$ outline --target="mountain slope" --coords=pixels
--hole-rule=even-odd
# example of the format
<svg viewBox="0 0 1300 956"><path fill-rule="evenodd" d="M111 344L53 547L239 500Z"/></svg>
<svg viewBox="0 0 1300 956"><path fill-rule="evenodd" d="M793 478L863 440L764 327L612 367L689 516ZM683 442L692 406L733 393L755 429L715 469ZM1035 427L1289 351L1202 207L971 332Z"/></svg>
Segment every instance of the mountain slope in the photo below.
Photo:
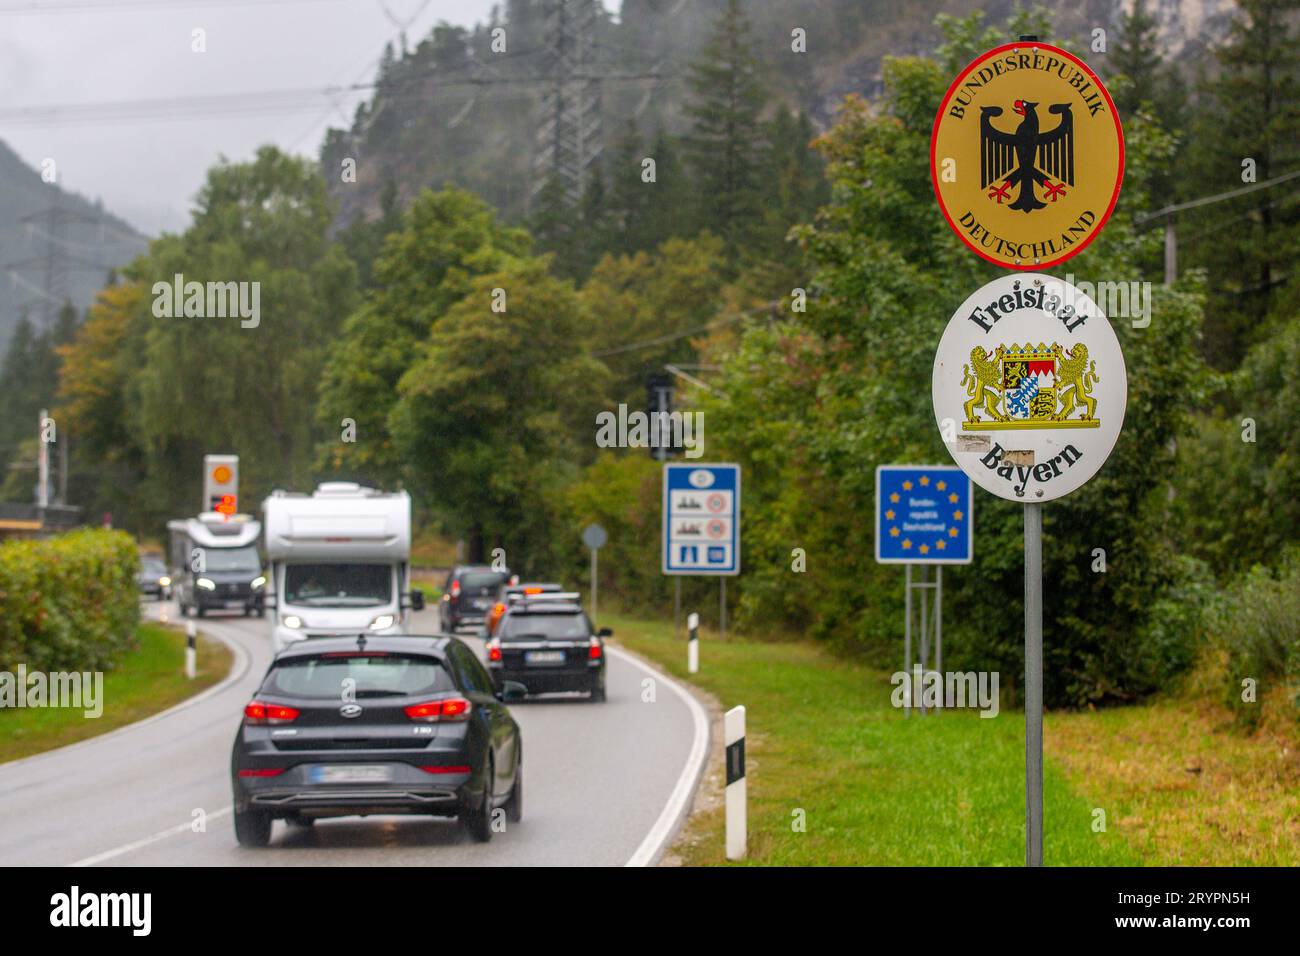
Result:
<svg viewBox="0 0 1300 956"><path fill-rule="evenodd" d="M101 205L43 181L40 173L25 163L13 150L0 140L0 273L0 349L7 342L15 324L24 311L39 328L51 321L62 302L50 302L43 296L47 287L62 284L67 297L80 310L86 307L103 284L108 271L124 264L143 249L145 239L123 220L106 212Z"/></svg>

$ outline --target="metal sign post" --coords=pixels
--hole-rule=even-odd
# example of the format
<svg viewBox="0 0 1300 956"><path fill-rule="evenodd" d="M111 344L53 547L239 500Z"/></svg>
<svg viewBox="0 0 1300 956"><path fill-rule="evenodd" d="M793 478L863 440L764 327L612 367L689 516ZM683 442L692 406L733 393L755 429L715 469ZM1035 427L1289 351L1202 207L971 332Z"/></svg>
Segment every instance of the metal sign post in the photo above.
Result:
<svg viewBox="0 0 1300 956"><path fill-rule="evenodd" d="M1042 505L1027 502L1024 507L1025 585L1025 689L1026 753L1026 866L1041 867L1043 859L1043 651L1042 626Z"/></svg>
<svg viewBox="0 0 1300 956"><path fill-rule="evenodd" d="M952 466L882 465L876 469L876 562L905 564L905 672L907 676L905 716L909 716L914 703L912 661L913 589L920 590L920 631L918 636L919 664L923 675L929 667L930 634L933 627L936 671L942 669L942 565L947 564L969 564L973 559L973 483L961 468ZM919 581L913 573L913 566L936 565L933 580L925 569Z"/></svg>
<svg viewBox="0 0 1300 956"><path fill-rule="evenodd" d="M933 400L936 423L955 462L985 491L1024 506L1025 587L1024 597L1026 796L1026 865L1043 865L1043 677L1042 504L1069 495L1093 477L1107 460L1120 434L1127 404L1127 374L1120 346L1108 319L1091 297L1072 285L1045 274L1023 273L995 279L971 295L954 313L939 343L934 366Z"/></svg>
<svg viewBox="0 0 1300 956"><path fill-rule="evenodd" d="M597 621L598 578L598 550L607 543L608 535L604 528L598 524L591 524L586 527L582 534L582 539L585 545L591 550L591 617L593 626Z"/></svg>
<svg viewBox="0 0 1300 956"><path fill-rule="evenodd" d="M720 604L719 608L720 614L720 636L725 638L726 634L727 607L726 586L726 577L720 577Z"/></svg>
<svg viewBox="0 0 1300 956"><path fill-rule="evenodd" d="M669 463L664 466L663 479L662 572L669 576L698 575L720 577L720 632L726 636L726 577L739 574L740 567L740 509L741 479L740 466L733 463L719 464ZM676 577L674 592L674 635L681 634L680 577Z"/></svg>
<svg viewBox="0 0 1300 956"><path fill-rule="evenodd" d="M912 687L911 640L912 608L912 565L908 563L905 569L905 656L906 693L905 697L906 705L904 712L904 717L910 717L912 706Z"/></svg>

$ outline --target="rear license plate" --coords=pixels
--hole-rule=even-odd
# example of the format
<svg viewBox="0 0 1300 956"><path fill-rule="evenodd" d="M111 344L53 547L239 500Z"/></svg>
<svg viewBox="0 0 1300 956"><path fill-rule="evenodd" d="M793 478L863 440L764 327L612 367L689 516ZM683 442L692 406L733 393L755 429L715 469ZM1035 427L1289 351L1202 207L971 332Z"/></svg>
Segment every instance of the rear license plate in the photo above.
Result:
<svg viewBox="0 0 1300 956"><path fill-rule="evenodd" d="M387 766L345 765L341 766L319 766L311 768L309 775L309 782L323 784L352 783L378 783L391 781L394 775L392 768Z"/></svg>
<svg viewBox="0 0 1300 956"><path fill-rule="evenodd" d="M565 652L556 650L552 651L530 651L525 653L524 657L526 665L537 665L541 666L561 664L565 662Z"/></svg>

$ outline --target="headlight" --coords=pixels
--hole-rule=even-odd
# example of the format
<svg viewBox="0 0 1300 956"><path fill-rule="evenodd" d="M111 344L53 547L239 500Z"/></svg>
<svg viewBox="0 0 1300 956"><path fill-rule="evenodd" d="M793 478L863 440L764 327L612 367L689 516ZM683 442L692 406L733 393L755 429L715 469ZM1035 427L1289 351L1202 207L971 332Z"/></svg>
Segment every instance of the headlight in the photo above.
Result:
<svg viewBox="0 0 1300 956"><path fill-rule="evenodd" d="M209 579L201 577L196 580L196 586L202 589L211 591L215 590L215 583Z"/></svg>
<svg viewBox="0 0 1300 956"><path fill-rule="evenodd" d="M158 582L160 586L167 587L171 585L171 578L165 575L160 577Z"/></svg>
<svg viewBox="0 0 1300 956"><path fill-rule="evenodd" d="M287 615L282 619L282 623L286 628L293 629L300 629L302 626L302 621L297 615Z"/></svg>
<svg viewBox="0 0 1300 956"><path fill-rule="evenodd" d="M258 575L251 583L251 589L258 589L264 587L267 581L266 577Z"/></svg>
<svg viewBox="0 0 1300 956"><path fill-rule="evenodd" d="M375 630L381 630L393 626L395 620L395 616L391 614L384 614L375 618L370 625L370 629Z"/></svg>

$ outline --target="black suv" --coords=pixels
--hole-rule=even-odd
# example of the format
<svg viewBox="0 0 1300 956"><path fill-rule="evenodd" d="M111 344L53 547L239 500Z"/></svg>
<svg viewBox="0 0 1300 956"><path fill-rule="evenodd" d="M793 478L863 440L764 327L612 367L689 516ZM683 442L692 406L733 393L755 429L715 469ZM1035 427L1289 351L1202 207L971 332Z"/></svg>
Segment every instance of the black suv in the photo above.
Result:
<svg viewBox="0 0 1300 956"><path fill-rule="evenodd" d="M490 840L493 810L503 807L508 821L519 822L522 812L522 753L519 727L503 702L523 696L524 688L506 683L497 691L476 655L455 637L320 638L291 645L276 658L244 714L231 757L235 833L240 845L260 847L269 843L274 818L305 826L322 817L400 813L459 817L476 841Z"/></svg>
<svg viewBox="0 0 1300 956"><path fill-rule="evenodd" d="M487 644L488 668L495 686L500 688L516 682L525 686L529 694L574 691L587 692L593 701L604 701L606 697L605 653L604 638L613 635L609 627L596 631L574 595L539 595L510 605Z"/></svg>
<svg viewBox="0 0 1300 956"><path fill-rule="evenodd" d="M497 597L500 588L510 582L512 576L509 570L497 570L485 565L464 565L453 568L444 584L441 605L441 628L444 632L453 633L464 626L482 626Z"/></svg>

